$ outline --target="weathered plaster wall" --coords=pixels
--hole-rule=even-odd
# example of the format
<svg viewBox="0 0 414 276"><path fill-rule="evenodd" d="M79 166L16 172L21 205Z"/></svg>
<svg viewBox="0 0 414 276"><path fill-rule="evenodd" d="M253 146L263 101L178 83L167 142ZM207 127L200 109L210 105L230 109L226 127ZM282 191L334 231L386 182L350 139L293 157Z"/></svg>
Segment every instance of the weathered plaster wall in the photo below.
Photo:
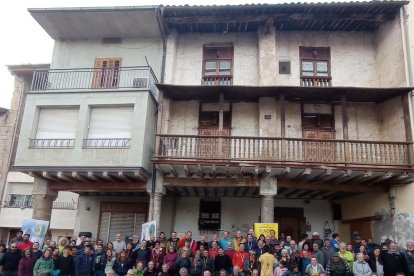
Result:
<svg viewBox="0 0 414 276"><path fill-rule="evenodd" d="M301 106L299 103L287 102L286 105L286 119L285 123L286 127L286 137L293 138L302 138L302 134L301 115Z"/></svg>
<svg viewBox="0 0 414 276"><path fill-rule="evenodd" d="M172 101L170 107L169 134L194 135L198 135L199 113L199 101Z"/></svg>
<svg viewBox="0 0 414 276"><path fill-rule="evenodd" d="M354 140L380 140L381 134L380 121L381 117L379 115L377 106L373 104L357 103L353 103L348 105L348 125L349 139Z"/></svg>
<svg viewBox="0 0 414 276"><path fill-rule="evenodd" d="M333 86L348 86L377 87L379 83L377 73L375 42L375 34L367 32L276 32L276 54L277 58L276 63L280 60L291 60L291 74L285 75L281 75L275 71L275 82L279 85L287 85L298 86L300 83L300 69L299 46L312 47L330 47L331 53L331 73Z"/></svg>
<svg viewBox="0 0 414 276"><path fill-rule="evenodd" d="M263 97L259 99L258 105L259 104L258 108L259 114L259 135L263 137L276 137L278 132L277 125L278 116L277 111L278 111L277 107L277 103L275 98L267 97ZM270 119L265 119L265 115L270 115ZM280 116L279 119L280 121Z"/></svg>
<svg viewBox="0 0 414 276"><path fill-rule="evenodd" d="M406 141L405 133L404 118L403 114L402 101L401 97L396 97L378 105L378 110L381 116L381 139L385 141Z"/></svg>
<svg viewBox="0 0 414 276"><path fill-rule="evenodd" d="M122 39L122 43L118 44L104 44L99 40L88 40L64 41L56 40L54 45L53 56L51 64L51 69L84 68L94 68L95 58L122 58L122 67L148 66L145 57L152 68L159 81L161 74L162 50L162 44L160 39L154 38L145 38L141 37L136 39Z"/></svg>
<svg viewBox="0 0 414 276"><path fill-rule="evenodd" d="M161 231L171 231L184 232L191 230L195 239L198 239L200 233L198 229L199 205L200 198L194 197L178 197L174 198L163 198L162 213L166 212L161 219ZM221 210L222 220L221 229L233 232L239 230L245 232L254 225L252 223L258 222L260 214L260 198L226 197L221 197ZM305 216L308 222L311 226L311 230L307 233L310 234L314 231L318 231L319 233L323 233L323 227L327 221L332 230L337 232L338 226L337 222L332 222L329 201L317 200L312 200L308 205L302 200L291 199L289 200L281 199L275 199L275 207L299 207L304 208ZM203 233L211 239L212 232ZM175 201L176 206L172 207Z"/></svg>
<svg viewBox="0 0 414 276"><path fill-rule="evenodd" d="M400 20L398 15L393 21L388 21L381 25L376 34L376 56L378 72L379 87L403 87L407 85L405 73L405 65L403 49Z"/></svg>
<svg viewBox="0 0 414 276"><path fill-rule="evenodd" d="M232 119L231 128L232 126L231 134L234 136L258 136L259 134L258 128L259 124L259 115L258 104L255 102L239 102L232 104Z"/></svg>
<svg viewBox="0 0 414 276"><path fill-rule="evenodd" d="M233 85L258 85L258 65L257 56L258 52L257 43L257 33L235 33L217 34L213 33L209 34L204 33L202 34L180 34L178 38L174 70L173 79L173 84L192 85L200 85L202 76L203 45L207 44L234 43L234 60Z"/></svg>

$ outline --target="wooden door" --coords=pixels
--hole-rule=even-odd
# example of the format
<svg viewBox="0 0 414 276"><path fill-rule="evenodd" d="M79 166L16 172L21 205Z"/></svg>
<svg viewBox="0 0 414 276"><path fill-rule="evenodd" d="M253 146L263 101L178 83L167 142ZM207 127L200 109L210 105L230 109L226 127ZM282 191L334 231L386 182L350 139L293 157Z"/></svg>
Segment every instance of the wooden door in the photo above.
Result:
<svg viewBox="0 0 414 276"><path fill-rule="evenodd" d="M315 139L316 141L309 141L305 141L303 146L304 154L304 161L311 162L313 161L318 162L324 161L327 162L335 162L337 158L336 157L335 142L325 141L317 141L317 140L330 140L334 139L334 132L330 130L320 130L317 129L313 130L304 130L303 134L304 138Z"/></svg>
<svg viewBox="0 0 414 276"><path fill-rule="evenodd" d="M230 143L229 139L212 137L213 138L202 137L199 141L199 158L227 158L229 153L229 147ZM219 136L219 129L215 127L209 128L199 128L199 135L204 136ZM230 136L230 128L224 128L220 136Z"/></svg>
<svg viewBox="0 0 414 276"><path fill-rule="evenodd" d="M278 223L279 235L281 234L279 233L284 233L286 237L286 235L291 235L293 240L297 241L300 240L300 218L298 217L275 217L275 222Z"/></svg>
<svg viewBox="0 0 414 276"><path fill-rule="evenodd" d="M357 235L361 237L361 239L365 239L372 238L372 221L363 221L359 222L354 222L350 223L350 228L351 234L350 241L352 241L353 243L355 235Z"/></svg>
<svg viewBox="0 0 414 276"><path fill-rule="evenodd" d="M92 88L116 88L119 86L119 82L121 62L121 58L96 58L95 60L93 76L92 84Z"/></svg>

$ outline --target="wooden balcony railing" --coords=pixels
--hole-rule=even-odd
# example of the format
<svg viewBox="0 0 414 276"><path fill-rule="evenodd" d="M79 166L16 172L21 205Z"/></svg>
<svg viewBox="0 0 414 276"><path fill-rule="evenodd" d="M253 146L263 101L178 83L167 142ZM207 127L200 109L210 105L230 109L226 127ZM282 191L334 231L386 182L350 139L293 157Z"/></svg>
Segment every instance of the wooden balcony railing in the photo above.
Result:
<svg viewBox="0 0 414 276"><path fill-rule="evenodd" d="M207 76L202 78L202 85L207 86L227 86L232 85L232 77L230 76Z"/></svg>
<svg viewBox="0 0 414 276"><path fill-rule="evenodd" d="M156 158L183 159L212 159L266 161L301 162L324 163L341 163L363 165L406 166L410 165L409 154L409 149L410 143L404 142L365 141L357 140L328 140L297 138L270 138L258 137L214 136L179 135L163 135L157 134L157 141Z"/></svg>
<svg viewBox="0 0 414 276"><path fill-rule="evenodd" d="M300 85L302 86L309 87L330 87L332 86L331 79L333 78L329 77L301 77L301 81Z"/></svg>

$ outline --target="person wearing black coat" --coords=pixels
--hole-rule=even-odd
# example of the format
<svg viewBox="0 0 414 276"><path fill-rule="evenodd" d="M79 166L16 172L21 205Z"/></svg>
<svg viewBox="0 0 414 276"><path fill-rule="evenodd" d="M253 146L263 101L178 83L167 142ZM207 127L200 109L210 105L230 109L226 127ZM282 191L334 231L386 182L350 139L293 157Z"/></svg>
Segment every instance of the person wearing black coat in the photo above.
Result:
<svg viewBox="0 0 414 276"><path fill-rule="evenodd" d="M115 262L114 263L112 268L117 276L123 276L127 274L128 270L132 268L132 266L129 260L126 255L126 253L123 249L119 254L119 256Z"/></svg>
<svg viewBox="0 0 414 276"><path fill-rule="evenodd" d="M56 264L54 268L56 270L60 270L60 271L59 275L62 276L75 275L75 269L74 258L69 254L70 252L70 246L66 245L63 250L63 254L62 255L58 257Z"/></svg>
<svg viewBox="0 0 414 276"><path fill-rule="evenodd" d="M92 275L93 271L94 261L94 256L95 255L91 254L91 249L90 245L85 245L84 248L83 253L82 253L75 258L75 270L76 276L88 276Z"/></svg>
<svg viewBox="0 0 414 276"><path fill-rule="evenodd" d="M390 245L389 251L385 254L383 256L384 272L384 276L396 276L397 274L398 273L408 275L407 271L406 262L406 261L403 255L398 250L397 244L392 242Z"/></svg>
<svg viewBox="0 0 414 276"><path fill-rule="evenodd" d="M373 251L369 254L369 258L368 263L373 273L377 273L379 269L380 270L383 271L383 254L381 254L381 249L378 247L377 247L373 249Z"/></svg>
<svg viewBox="0 0 414 276"><path fill-rule="evenodd" d="M20 251L17 248L17 244L13 242L10 246L10 251L6 252L0 262L0 265L3 265L3 271L2 275L5 276L17 276L18 274L18 268L20 260L22 256Z"/></svg>
<svg viewBox="0 0 414 276"><path fill-rule="evenodd" d="M225 271L229 272L231 267L232 267L232 261L231 261L229 256L224 254L224 252L223 248L219 248L219 255L216 256L214 261L214 265L216 272L217 276L219 274L220 270L224 269Z"/></svg>

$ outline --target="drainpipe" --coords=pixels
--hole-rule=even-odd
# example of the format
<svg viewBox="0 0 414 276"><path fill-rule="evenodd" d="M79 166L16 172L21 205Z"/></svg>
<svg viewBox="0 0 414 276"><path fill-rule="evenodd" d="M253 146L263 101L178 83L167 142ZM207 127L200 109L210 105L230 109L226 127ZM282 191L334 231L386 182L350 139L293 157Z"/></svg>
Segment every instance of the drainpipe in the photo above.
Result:
<svg viewBox="0 0 414 276"><path fill-rule="evenodd" d="M401 10L401 17L403 21L402 28L403 28L404 36L404 42L406 58L407 67L408 81L408 86L412 88L414 81L413 82L413 77L412 66L413 66L411 58L411 54L409 30L409 23L408 21L409 15L407 11L407 6L403 6ZM411 94L412 98L414 96L412 92Z"/></svg>

